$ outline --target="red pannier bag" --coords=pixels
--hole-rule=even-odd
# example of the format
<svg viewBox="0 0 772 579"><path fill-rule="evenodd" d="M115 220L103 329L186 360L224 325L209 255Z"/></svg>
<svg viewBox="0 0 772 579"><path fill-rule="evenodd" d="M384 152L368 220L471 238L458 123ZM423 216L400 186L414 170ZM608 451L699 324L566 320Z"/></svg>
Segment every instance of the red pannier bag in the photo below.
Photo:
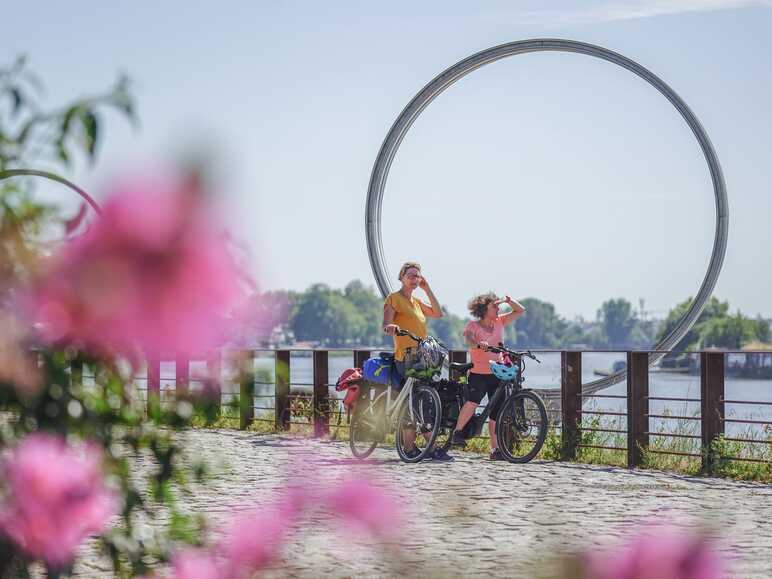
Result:
<svg viewBox="0 0 772 579"><path fill-rule="evenodd" d="M344 407L349 411L353 409L359 394L360 384L363 378L361 368L349 368L343 372L336 383L336 391L340 391L347 390L346 394L343 400Z"/></svg>

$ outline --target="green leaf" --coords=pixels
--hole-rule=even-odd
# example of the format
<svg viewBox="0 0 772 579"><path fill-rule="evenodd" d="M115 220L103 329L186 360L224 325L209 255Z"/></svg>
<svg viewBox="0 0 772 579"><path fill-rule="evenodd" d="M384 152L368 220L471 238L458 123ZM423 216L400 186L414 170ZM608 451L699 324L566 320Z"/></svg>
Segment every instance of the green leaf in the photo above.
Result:
<svg viewBox="0 0 772 579"><path fill-rule="evenodd" d="M89 110L84 110L80 116L81 123L82 123L85 146L91 163L94 163L96 155L96 149L99 130L98 120L95 114Z"/></svg>
<svg viewBox="0 0 772 579"><path fill-rule="evenodd" d="M70 166L70 158L63 141L57 142L57 156L64 165L68 167Z"/></svg>
<svg viewBox="0 0 772 579"><path fill-rule="evenodd" d="M80 105L74 105L67 109L62 118L62 121L60 127L60 140L63 141L66 137L69 131L72 120L78 112L80 108Z"/></svg>
<svg viewBox="0 0 772 579"><path fill-rule="evenodd" d="M11 87L10 91L12 102L12 109L11 113L12 117L17 115L20 111L24 103L24 98L22 93L18 87Z"/></svg>

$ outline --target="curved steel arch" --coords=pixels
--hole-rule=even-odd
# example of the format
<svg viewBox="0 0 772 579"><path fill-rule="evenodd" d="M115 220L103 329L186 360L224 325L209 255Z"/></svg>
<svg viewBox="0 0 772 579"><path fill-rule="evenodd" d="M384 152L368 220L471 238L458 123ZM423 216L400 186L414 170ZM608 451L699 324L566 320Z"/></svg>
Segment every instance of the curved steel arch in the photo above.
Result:
<svg viewBox="0 0 772 579"><path fill-rule="evenodd" d="M93 198L81 188L70 181L54 173L44 171L28 169L16 169L10 170L0 171L0 181L17 176L34 176L43 178L65 185L84 199L95 212L99 215L101 214L101 208Z"/></svg>
<svg viewBox="0 0 772 579"><path fill-rule="evenodd" d="M710 139L698 119L684 101L662 80L640 64L615 52L596 45L566 39L532 39L503 44L481 51L462 60L443 71L424 87L408 104L395 121L384 140L373 167L368 190L366 208L366 232L369 260L380 291L384 297L393 290L386 271L381 232L381 214L384 191L391 164L404 137L417 118L434 99L453 84L476 69L507 57L534 52L565 52L582 54L608 61L632 72L650 84L669 100L691 129L702 150L709 168L714 190L716 209L715 233L710 262L701 286L686 312L672 331L654 346L653 350L668 350L675 346L693 325L704 308L716 284L726 251L728 232L728 205L725 182L720 164ZM585 389L596 390L621 381L626 373L621 372L584 385ZM665 354L661 352L650 354L649 361L652 365Z"/></svg>

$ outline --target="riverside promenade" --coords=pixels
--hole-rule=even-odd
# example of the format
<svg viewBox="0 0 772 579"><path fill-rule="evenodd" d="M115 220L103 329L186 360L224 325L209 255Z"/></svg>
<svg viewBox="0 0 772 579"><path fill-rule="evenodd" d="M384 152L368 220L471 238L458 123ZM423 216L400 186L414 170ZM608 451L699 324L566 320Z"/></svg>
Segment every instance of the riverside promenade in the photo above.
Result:
<svg viewBox="0 0 772 579"><path fill-rule="evenodd" d="M184 433L189 460L204 460L210 465L212 479L206 487L192 486L193 494L183 500L191 511L204 513L214 526L228 521L239 510L263 503L290 482L304 484L319 478L332 480L354 473L369 476L386 489L402 491L407 525L399 545L376 545L338 533L329 523L329 514L313 513L285 550L284 559L271 576L316 577L386 576L460 577L472 574L531 577L539 560L564 549L605 544L610 538L628 535L639 520L667 520L683 526L697 525L716 531L730 560L732 577L772 577L772 485L683 476L660 472L558 462L537 462L521 465L490 461L479 455L458 452L453 463L424 462L414 465L400 463L393 448L379 448L363 463L352 458L346 443L296 437L224 430L193 430ZM94 553L92 544L76 570L79 577L101 577L110 564Z"/></svg>

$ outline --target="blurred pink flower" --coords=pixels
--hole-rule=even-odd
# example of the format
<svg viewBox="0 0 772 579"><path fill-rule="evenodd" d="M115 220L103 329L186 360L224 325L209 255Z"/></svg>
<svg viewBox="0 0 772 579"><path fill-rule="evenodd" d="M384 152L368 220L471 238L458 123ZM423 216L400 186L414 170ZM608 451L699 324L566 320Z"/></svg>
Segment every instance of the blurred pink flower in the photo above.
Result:
<svg viewBox="0 0 772 579"><path fill-rule="evenodd" d="M399 531L402 516L398 503L394 498L365 478L349 478L337 485L328 495L328 503L332 512L340 518L353 532L365 531L376 537L387 539L396 536Z"/></svg>
<svg viewBox="0 0 772 579"><path fill-rule="evenodd" d="M70 561L76 549L86 537L101 532L110 517L118 511L119 503L116 495L105 486L99 450L89 445L71 446L62 438L53 435L37 433L27 436L3 463L3 474L7 481L10 496L0 510L0 530L31 556L43 559L52 565L61 565Z"/></svg>
<svg viewBox="0 0 772 579"><path fill-rule="evenodd" d="M655 526L648 529L617 550L605 552L593 552L586 555L585 562L585 578L590 579L719 579L724 577L722 559L707 537L698 536L667 526Z"/></svg>
<svg viewBox="0 0 772 579"><path fill-rule="evenodd" d="M295 521L290 515L294 512L276 508L252 511L237 517L227 530L218 550L223 555L226 562L225 578L232 579L251 576L253 572L265 568L278 560L283 546L287 539Z"/></svg>
<svg viewBox="0 0 772 579"><path fill-rule="evenodd" d="M224 535L210 550L187 550L175 557L173 564L173 576L177 579L242 579L276 564L280 559L283 548L305 512L320 508L327 508L344 521L352 530L365 531L381 538L397 533L400 519L396 501L366 479L350 478L342 482L322 485L316 477L316 464L306 461L305 466L305 486L294 481L301 473L301 463L290 464L290 484L280 491L273 506L251 510L236 517L225 530Z"/></svg>
<svg viewBox="0 0 772 579"><path fill-rule="evenodd" d="M176 555L173 560L173 575L174 579L221 579L224 577L222 566L206 551L199 549L188 549Z"/></svg>
<svg viewBox="0 0 772 579"><path fill-rule="evenodd" d="M148 351L191 351L211 347L220 339L226 315L236 303L242 292L241 278L226 246L224 237L213 224L204 197L191 180L147 179L124 182L115 187L104 205L103 212L86 233L64 246L37 284L30 301L34 321L42 322L43 337L49 341L69 341L97 351L111 350L132 354L137 345Z"/></svg>

